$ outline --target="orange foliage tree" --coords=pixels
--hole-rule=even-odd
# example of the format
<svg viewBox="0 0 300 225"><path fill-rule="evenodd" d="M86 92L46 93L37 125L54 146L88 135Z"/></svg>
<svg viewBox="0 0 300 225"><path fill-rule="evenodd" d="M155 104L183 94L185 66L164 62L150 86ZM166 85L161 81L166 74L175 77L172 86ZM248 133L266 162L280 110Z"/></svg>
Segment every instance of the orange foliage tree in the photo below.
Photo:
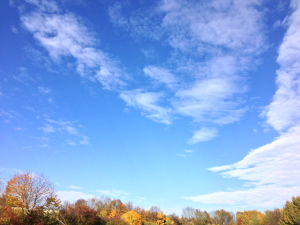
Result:
<svg viewBox="0 0 300 225"><path fill-rule="evenodd" d="M55 190L53 185L47 178L42 175L38 175L28 172L24 173L18 173L13 176L7 183L3 196L6 205L11 207L15 207L27 209L27 210L32 209L39 207L50 209L54 209L59 208L60 202L55 194Z"/></svg>

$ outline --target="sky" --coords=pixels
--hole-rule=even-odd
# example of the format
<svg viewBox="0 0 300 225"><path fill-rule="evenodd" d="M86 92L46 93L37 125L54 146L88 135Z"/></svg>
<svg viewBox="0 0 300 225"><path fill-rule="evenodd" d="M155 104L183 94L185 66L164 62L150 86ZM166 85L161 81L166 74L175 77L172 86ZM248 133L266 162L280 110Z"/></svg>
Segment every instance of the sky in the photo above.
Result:
<svg viewBox="0 0 300 225"><path fill-rule="evenodd" d="M2 179L7 180L17 172L27 171L46 175L55 184L59 198L73 202L80 198L86 199L103 195L146 208L157 205L165 212L180 215L183 208L188 206L207 211L222 209L236 211L256 209L262 211L282 206L294 196L300 196L300 4L299 0L203 0L199 1L171 0L127 0L123 1L91 0L1 0L0 6L0 171Z"/></svg>

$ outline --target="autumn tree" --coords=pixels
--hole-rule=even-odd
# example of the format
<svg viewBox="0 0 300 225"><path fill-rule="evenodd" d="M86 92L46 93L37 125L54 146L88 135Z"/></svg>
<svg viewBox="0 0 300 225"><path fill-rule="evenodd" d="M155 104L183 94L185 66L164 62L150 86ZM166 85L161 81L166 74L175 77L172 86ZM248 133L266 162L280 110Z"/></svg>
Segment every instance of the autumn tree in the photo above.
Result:
<svg viewBox="0 0 300 225"><path fill-rule="evenodd" d="M167 221L166 216L165 217L164 212L160 212L162 213L158 213L157 219L156 223L159 225L166 225Z"/></svg>
<svg viewBox="0 0 300 225"><path fill-rule="evenodd" d="M5 202L7 206L23 208L27 210L31 209L35 209L39 207L51 209L57 208L60 206L60 202L55 194L55 190L51 181L42 175L38 175L31 173L27 172L25 173L17 173L8 181L3 195Z"/></svg>
<svg viewBox="0 0 300 225"><path fill-rule="evenodd" d="M204 225L211 224L213 223L213 219L210 216L208 212L204 211L203 212L197 209L196 209L195 213L195 217L196 221L195 224L198 225Z"/></svg>
<svg viewBox="0 0 300 225"><path fill-rule="evenodd" d="M277 208L276 207L273 211L267 210L265 211L265 215L262 220L263 220L262 223L264 225L279 225L280 220L281 216L281 210Z"/></svg>
<svg viewBox="0 0 300 225"><path fill-rule="evenodd" d="M173 220L174 224L175 225L182 225L182 222L178 216L174 213L170 215L169 216L172 222Z"/></svg>
<svg viewBox="0 0 300 225"><path fill-rule="evenodd" d="M174 225L175 223L168 215L166 218L166 225Z"/></svg>
<svg viewBox="0 0 300 225"><path fill-rule="evenodd" d="M123 220L131 225L142 225L142 221L141 217L136 211L132 210L130 210L130 211L122 215L121 217Z"/></svg>
<svg viewBox="0 0 300 225"><path fill-rule="evenodd" d="M232 212L228 212L222 209L214 211L211 213L214 223L220 225L230 225L234 224L235 220L235 216Z"/></svg>
<svg viewBox="0 0 300 225"><path fill-rule="evenodd" d="M60 218L61 224L83 225L104 225L106 224L104 220L97 215L97 211L84 204L79 204L75 205L71 204L72 205L67 205L66 207L61 209L60 212L61 220Z"/></svg>
<svg viewBox="0 0 300 225"><path fill-rule="evenodd" d="M130 201L126 203L125 202L125 206L127 210L128 211L129 211L134 209L133 203Z"/></svg>
<svg viewBox="0 0 300 225"><path fill-rule="evenodd" d="M279 224L282 225L299 225L300 223L300 196L298 197L293 197L291 202L287 201L284 207L282 212L281 217Z"/></svg>
<svg viewBox="0 0 300 225"><path fill-rule="evenodd" d="M87 206L87 202L88 204L87 200L83 199L78 199L75 203L76 207L78 205L82 205Z"/></svg>
<svg viewBox="0 0 300 225"><path fill-rule="evenodd" d="M256 210L252 210L246 211L246 210L243 212L237 212L237 225L258 225L263 224L263 222L264 214Z"/></svg>

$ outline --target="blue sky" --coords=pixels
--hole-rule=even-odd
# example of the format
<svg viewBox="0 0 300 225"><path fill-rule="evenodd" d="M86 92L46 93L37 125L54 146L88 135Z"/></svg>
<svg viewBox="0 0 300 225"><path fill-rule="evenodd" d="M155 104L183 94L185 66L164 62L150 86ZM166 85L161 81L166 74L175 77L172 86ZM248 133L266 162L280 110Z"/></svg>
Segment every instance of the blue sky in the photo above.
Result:
<svg viewBox="0 0 300 225"><path fill-rule="evenodd" d="M87 198L104 195L147 208L158 205L164 212L180 214L183 207L189 206L208 211L223 208L230 211L249 209L265 210L283 206L287 199L300 195L300 152L300 75L300 3L296 0L287 1L249 0L212 0L194 1L172 0L150 1L89 1L5 0L0 2L0 134L0 167L2 178L7 179L18 171L30 171L47 175L56 185L59 197L63 200L74 201L79 198Z"/></svg>

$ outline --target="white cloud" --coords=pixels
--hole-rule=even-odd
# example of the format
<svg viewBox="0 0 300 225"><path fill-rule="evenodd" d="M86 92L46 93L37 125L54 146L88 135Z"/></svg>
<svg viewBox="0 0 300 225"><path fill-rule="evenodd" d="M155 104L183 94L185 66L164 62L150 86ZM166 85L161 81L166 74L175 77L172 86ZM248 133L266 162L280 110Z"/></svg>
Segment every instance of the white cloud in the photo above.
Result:
<svg viewBox="0 0 300 225"><path fill-rule="evenodd" d="M181 0L163 0L155 10L135 11L127 18L121 12L126 5L116 5L110 9L111 22L124 28L136 37L141 36L160 41L164 45L168 44L172 48L171 57L161 66L153 65L144 67L145 75L167 86L169 90L160 90L160 99L171 105L170 111L181 115L191 117L195 122L209 126L217 126L238 121L244 114L246 109L243 105L243 94L247 91L246 80L244 76L246 70L255 66L255 58L266 49L265 36L263 30L263 13L257 10L261 3L257 0L243 1L235 1L227 0L223 1L215 0L198 3ZM136 106L141 104L128 104L129 100L123 98L128 105L133 105L145 112L145 108ZM156 101L151 106L159 107Z"/></svg>
<svg viewBox="0 0 300 225"><path fill-rule="evenodd" d="M186 157L186 155L184 154L178 154L178 156L182 157Z"/></svg>
<svg viewBox="0 0 300 225"><path fill-rule="evenodd" d="M158 82L166 84L169 88L173 88L175 84L176 86L177 81L174 75L167 70L166 69L154 66L148 66L143 69L143 70L145 74L146 75L153 79L158 81Z"/></svg>
<svg viewBox="0 0 300 225"><path fill-rule="evenodd" d="M43 94L48 94L52 93L51 89L47 87L40 87L42 86L38 87L38 90Z"/></svg>
<svg viewBox="0 0 300 225"><path fill-rule="evenodd" d="M78 200L79 199L87 199L94 198L95 196L90 194L82 193L84 192L72 191L57 191L56 194L57 194L59 199L63 202L64 201L74 202Z"/></svg>
<svg viewBox="0 0 300 225"><path fill-rule="evenodd" d="M275 129L279 131L283 130L292 126L300 122L300 71L300 51L299 47L300 41L300 9L298 1L292 1L292 4L295 4L295 9L291 16L287 20L289 26L282 43L279 49L279 54L277 60L281 68L277 72L277 76L276 83L278 88L275 94L271 103L266 109L263 115L267 118L267 122Z"/></svg>
<svg viewBox="0 0 300 225"><path fill-rule="evenodd" d="M42 132L46 133L54 133L55 132L55 128L51 125L49 124L45 124L44 127L41 127L37 129L44 131Z"/></svg>
<svg viewBox="0 0 300 225"><path fill-rule="evenodd" d="M195 48L200 52L209 50L206 47L210 45L216 47L220 46L246 54L251 53L256 54L262 50L261 47L263 43L263 37L261 33L261 20L262 15L255 7L260 4L260 1L255 0L243 1L237 1L225 0L223 1L215 0L197 4L190 2L178 0L162 0L161 10L166 13L161 25L171 34L168 39L171 46L185 52Z"/></svg>
<svg viewBox="0 0 300 225"><path fill-rule="evenodd" d="M13 26L12 25L11 29L13 33L18 34L20 32Z"/></svg>
<svg viewBox="0 0 300 225"><path fill-rule="evenodd" d="M193 153L195 151L191 150L185 150L186 153Z"/></svg>
<svg viewBox="0 0 300 225"><path fill-rule="evenodd" d="M46 100L50 103L53 103L54 101L52 97L51 97Z"/></svg>
<svg viewBox="0 0 300 225"><path fill-rule="evenodd" d="M96 191L101 193L99 194L106 195L116 197L122 195L128 195L128 193L123 191L124 190L98 190Z"/></svg>
<svg viewBox="0 0 300 225"><path fill-rule="evenodd" d="M136 108L141 109L146 117L157 122L163 123L166 124L170 124L172 120L171 114L172 112L169 108L165 108L161 106L158 106L158 103L163 96L163 94L162 93L152 92L145 92L140 89L135 89L137 90L127 91L123 91L120 95L121 98L126 102L128 106L131 106Z"/></svg>
<svg viewBox="0 0 300 225"><path fill-rule="evenodd" d="M225 78L213 78L200 80L196 81L188 87L184 89L178 91L175 96L176 98L172 103L177 112L183 115L193 117L196 122L208 122L218 124L225 124L232 123L239 120L245 111L245 109L238 109L239 103L234 100L230 101L234 95L238 93L244 91L238 85L237 78L223 77Z"/></svg>
<svg viewBox="0 0 300 225"><path fill-rule="evenodd" d="M58 131L62 134L67 134L73 137L72 140L68 139L66 140L66 144L73 146L79 145L89 145L89 137L85 135L82 135L79 129L75 127L76 123L76 121L71 121L55 120L46 118L45 120L48 122L44 127L37 128L41 130L46 133L52 133ZM77 127L82 128L80 125Z"/></svg>
<svg viewBox="0 0 300 225"><path fill-rule="evenodd" d="M218 135L218 130L215 128L201 127L200 130L194 132L194 135L189 139L188 143L191 144L196 144L196 143L208 141L214 138Z"/></svg>
<svg viewBox="0 0 300 225"><path fill-rule="evenodd" d="M220 172L224 178L237 178L248 182L244 185L250 187L242 190L226 191L221 191L197 196L187 197L186 198L196 202L239 205L250 206L258 206L270 208L277 207L282 207L286 200L290 200L294 196L298 196L300 189L300 137L300 115L299 117L300 103L299 97L300 89L300 63L299 59L300 53L299 45L300 41L300 5L298 1L291 1L293 12L288 19L289 26L279 49L279 54L277 60L281 68L277 71L277 81L278 89L274 95L273 100L264 113L268 123L275 129L280 131L280 135L277 139L270 143L251 151L244 159L234 164L209 168L213 172Z"/></svg>
<svg viewBox="0 0 300 225"><path fill-rule="evenodd" d="M272 209L276 206L278 207L282 207L286 201L291 199L291 197L299 195L300 187L288 187L273 185L268 185L266 186L261 186L245 190L228 191L224 191L216 192L209 194L192 197L183 197L186 199L191 200L195 202L200 202L208 204L227 204L239 206L241 208L248 206L255 207L264 207Z"/></svg>
<svg viewBox="0 0 300 225"><path fill-rule="evenodd" d="M83 189L83 188L78 186L70 185L69 188L74 189Z"/></svg>
<svg viewBox="0 0 300 225"><path fill-rule="evenodd" d="M71 140L66 140L66 143L69 145L74 146L79 145L77 143Z"/></svg>
<svg viewBox="0 0 300 225"><path fill-rule="evenodd" d="M72 14L61 14L53 13L58 11L52 4L41 1L31 0L27 2L40 6L38 10L32 13L25 13L21 15L21 20L23 27L33 34L34 38L48 51L51 58L57 61L63 57L73 57L76 61L77 67L77 71L81 76L94 81L98 80L106 89L112 89L124 84L120 79L123 73L116 65L116 62L109 57L106 53L94 47L96 42L91 33L83 23ZM45 12L44 8L48 10L49 14Z"/></svg>
<svg viewBox="0 0 300 225"><path fill-rule="evenodd" d="M25 2L26 2L33 5L37 7L37 10L43 12L43 11L50 12L56 12L60 11L59 8L59 7L55 1L49 0L25 0Z"/></svg>
<svg viewBox="0 0 300 225"><path fill-rule="evenodd" d="M41 144L43 145L38 145L38 147L45 148L50 146L46 144Z"/></svg>
<svg viewBox="0 0 300 225"><path fill-rule="evenodd" d="M244 159L236 163L230 165L208 168L213 172L221 172L221 175L225 178L236 178L247 181L247 185L252 188L241 190L237 190L228 192L224 191L215 192L210 194L188 197L186 198L197 202L223 204L242 204L250 206L275 207L275 206L280 207L291 197L299 195L300 187L300 155L299 151L300 145L300 125L291 129L271 143L254 150L247 155Z"/></svg>
<svg viewBox="0 0 300 225"><path fill-rule="evenodd" d="M89 138L87 136L83 136L83 139L80 141L78 142L83 145L88 145L89 143Z"/></svg>

